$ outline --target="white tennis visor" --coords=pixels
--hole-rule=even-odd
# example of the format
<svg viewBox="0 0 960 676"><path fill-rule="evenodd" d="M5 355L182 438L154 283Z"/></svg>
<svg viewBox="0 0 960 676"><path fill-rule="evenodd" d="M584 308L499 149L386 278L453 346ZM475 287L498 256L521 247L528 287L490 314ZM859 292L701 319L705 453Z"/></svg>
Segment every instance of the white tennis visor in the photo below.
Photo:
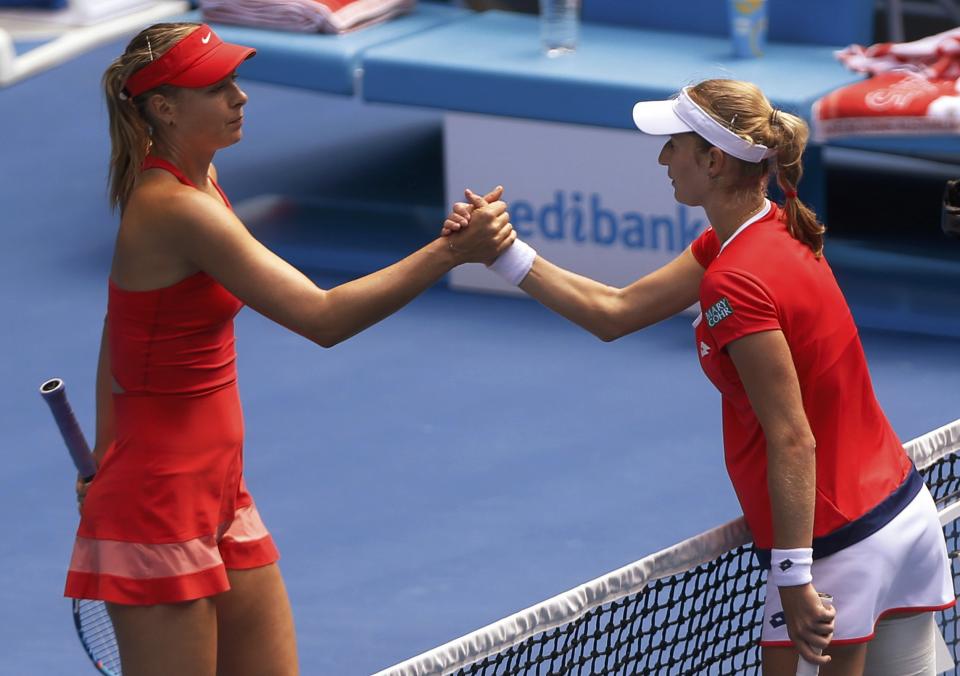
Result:
<svg viewBox="0 0 960 676"><path fill-rule="evenodd" d="M656 101L643 101L636 103L633 109L633 120L639 130L650 135L667 135L690 132L697 133L711 144L735 157L748 162L757 163L776 154L775 150L760 144L755 144L739 136L716 120L696 104L687 93L688 88L684 88L676 99Z"/></svg>

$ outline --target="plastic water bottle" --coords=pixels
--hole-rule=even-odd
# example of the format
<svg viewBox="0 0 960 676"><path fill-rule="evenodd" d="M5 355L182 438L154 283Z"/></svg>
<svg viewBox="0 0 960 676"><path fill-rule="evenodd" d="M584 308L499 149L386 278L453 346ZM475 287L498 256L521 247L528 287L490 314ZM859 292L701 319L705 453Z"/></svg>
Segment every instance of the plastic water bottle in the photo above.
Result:
<svg viewBox="0 0 960 676"><path fill-rule="evenodd" d="M762 56L766 45L768 26L766 0L729 0L728 4L730 16L731 36L734 56L741 58L753 58Z"/></svg>
<svg viewBox="0 0 960 676"><path fill-rule="evenodd" d="M541 43L547 56L554 57L575 52L579 35L579 20L580 0L540 0Z"/></svg>

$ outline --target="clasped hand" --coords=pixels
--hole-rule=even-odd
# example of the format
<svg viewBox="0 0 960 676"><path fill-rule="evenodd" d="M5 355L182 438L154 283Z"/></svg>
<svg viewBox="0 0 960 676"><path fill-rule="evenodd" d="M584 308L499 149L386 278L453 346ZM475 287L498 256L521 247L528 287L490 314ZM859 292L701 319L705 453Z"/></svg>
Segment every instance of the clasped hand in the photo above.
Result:
<svg viewBox="0 0 960 676"><path fill-rule="evenodd" d="M448 238L449 248L461 258L461 262L478 262L489 265L515 241L516 234L511 225L506 203L500 199L503 192L503 186L499 186L483 197L465 189L466 202L456 202L444 222L440 236Z"/></svg>
<svg viewBox="0 0 960 676"><path fill-rule="evenodd" d="M75 486L77 501L78 512L82 513L82 509L85 498L89 488L90 482L86 482L82 477L78 475Z"/></svg>
<svg viewBox="0 0 960 676"><path fill-rule="evenodd" d="M779 587L779 593L787 625L788 634L802 660L820 665L828 663L830 658L820 654L828 645L832 637L834 629L835 609L824 605L813 585L808 583L803 585Z"/></svg>

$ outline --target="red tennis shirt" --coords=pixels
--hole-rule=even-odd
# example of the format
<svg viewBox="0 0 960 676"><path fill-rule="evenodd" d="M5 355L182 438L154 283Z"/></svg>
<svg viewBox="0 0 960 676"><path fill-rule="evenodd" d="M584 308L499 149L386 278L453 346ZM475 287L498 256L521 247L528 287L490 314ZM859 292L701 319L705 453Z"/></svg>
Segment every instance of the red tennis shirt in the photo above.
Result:
<svg viewBox="0 0 960 676"><path fill-rule="evenodd" d="M726 466L757 547L767 549L773 546L773 527L767 480L766 439L726 348L730 342L754 332L780 330L786 338L797 371L805 412L816 441L816 495L814 525L814 556L824 556L867 536L851 526L860 519L887 521L895 515L904 499L888 499L910 483L912 464L876 399L856 326L828 263L788 233L783 211L771 202L767 212L735 233L721 249L715 230L709 228L691 244L692 254L706 270L700 289L701 313L695 323L697 350L703 370L722 395L723 431ZM818 546L818 540L839 530L847 542L833 542L829 552Z"/></svg>

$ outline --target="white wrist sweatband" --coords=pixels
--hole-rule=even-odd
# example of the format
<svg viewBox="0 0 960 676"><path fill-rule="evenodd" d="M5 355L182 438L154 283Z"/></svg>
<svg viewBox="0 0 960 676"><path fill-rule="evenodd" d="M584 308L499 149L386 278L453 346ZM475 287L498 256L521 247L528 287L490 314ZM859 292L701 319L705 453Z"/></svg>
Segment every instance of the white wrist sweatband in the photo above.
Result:
<svg viewBox="0 0 960 676"><path fill-rule="evenodd" d="M778 587L804 585L812 582L812 575L811 570L813 559L813 548L798 548L794 549L771 549L771 567L770 574L774 583Z"/></svg>
<svg viewBox="0 0 960 676"><path fill-rule="evenodd" d="M522 282L529 272L537 255L536 251L520 239L516 239L510 247L499 256L488 268L499 275L509 283L516 286Z"/></svg>

